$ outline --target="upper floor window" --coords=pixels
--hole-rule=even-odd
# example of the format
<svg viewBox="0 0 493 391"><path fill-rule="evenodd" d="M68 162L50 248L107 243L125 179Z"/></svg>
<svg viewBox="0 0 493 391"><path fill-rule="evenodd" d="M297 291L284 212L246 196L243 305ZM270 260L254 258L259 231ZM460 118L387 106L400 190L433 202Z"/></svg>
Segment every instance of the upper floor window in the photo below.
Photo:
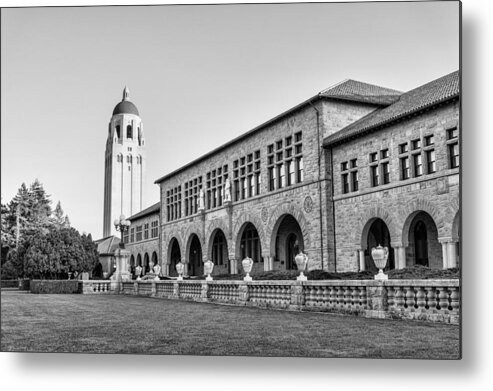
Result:
<svg viewBox="0 0 493 391"><path fill-rule="evenodd" d="M304 178L304 171L302 149L302 132L298 132L293 135L277 141L273 144L267 145L267 161L268 189L271 191L293 185L302 182Z"/></svg>
<svg viewBox="0 0 493 391"><path fill-rule="evenodd" d="M156 220L151 222L151 237L153 238L158 237L158 220Z"/></svg>
<svg viewBox="0 0 493 391"><path fill-rule="evenodd" d="M130 243L133 243L135 240L135 230L134 228L130 228Z"/></svg>
<svg viewBox="0 0 493 391"><path fill-rule="evenodd" d="M136 241L142 241L142 227L143 229L142 225L140 225L136 227Z"/></svg>
<svg viewBox="0 0 493 391"><path fill-rule="evenodd" d="M455 128L447 129L447 138L446 145L447 143L448 160L448 164L449 168L455 168L459 167L460 163L460 155L459 144L458 131L457 127L453 127Z"/></svg>
<svg viewBox="0 0 493 391"><path fill-rule="evenodd" d="M149 223L145 223L144 226L144 239L149 239Z"/></svg>
<svg viewBox="0 0 493 391"><path fill-rule="evenodd" d="M202 188L202 177L200 176L185 183L184 188L185 186L185 216L189 216L198 212L198 206L200 189Z"/></svg>
<svg viewBox="0 0 493 391"><path fill-rule="evenodd" d="M206 198L206 208L209 209L219 207L223 205L224 191L226 180L228 177L228 167L229 166L225 165L214 170L209 171L206 176L206 187L207 191Z"/></svg>
<svg viewBox="0 0 493 391"><path fill-rule="evenodd" d="M346 162L341 163L341 180L342 190L343 194L350 193L348 192L358 191L359 187L358 171L357 164L357 159L353 159L348 162L350 163Z"/></svg>
<svg viewBox="0 0 493 391"><path fill-rule="evenodd" d="M431 174L436 172L436 155L435 151L434 134L424 136L423 140L423 144L421 139L410 140L411 149L409 152L409 147L407 142L399 145L400 178L402 181L414 177L419 177L425 174Z"/></svg>
<svg viewBox="0 0 493 391"><path fill-rule="evenodd" d="M384 148L377 152L370 153L369 157L370 177L371 186L374 187L381 185L390 183L390 154L388 148Z"/></svg>
<svg viewBox="0 0 493 391"><path fill-rule="evenodd" d="M181 186L178 186L166 191L167 221L175 220L182 217L181 214L181 203L182 199Z"/></svg>
<svg viewBox="0 0 493 391"><path fill-rule="evenodd" d="M132 127L133 126L129 125L127 127L127 139L131 139L133 138L133 134Z"/></svg>
<svg viewBox="0 0 493 391"><path fill-rule="evenodd" d="M236 201L259 195L261 191L261 171L260 150L257 150L249 154L233 161L233 200Z"/></svg>

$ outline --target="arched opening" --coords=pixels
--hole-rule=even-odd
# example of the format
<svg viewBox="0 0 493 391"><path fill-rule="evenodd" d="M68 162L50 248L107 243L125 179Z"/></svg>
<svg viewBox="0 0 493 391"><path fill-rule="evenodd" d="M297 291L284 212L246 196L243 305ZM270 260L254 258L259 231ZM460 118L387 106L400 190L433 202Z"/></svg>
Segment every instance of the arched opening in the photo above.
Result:
<svg viewBox="0 0 493 391"><path fill-rule="evenodd" d="M211 260L216 266L221 267L228 264L228 254L227 241L223 231L220 229L214 230L213 236L211 253Z"/></svg>
<svg viewBox="0 0 493 391"><path fill-rule="evenodd" d="M304 240L300 225L296 219L291 214L285 214L279 218L275 225L272 233L273 237L271 243L275 244L274 252L275 256L274 262L279 262L280 269L287 270L296 270L297 268L294 259L297 253L304 250Z"/></svg>
<svg viewBox="0 0 493 391"><path fill-rule="evenodd" d="M153 264L155 265L159 264L158 263L157 253L155 252L153 252L151 258Z"/></svg>
<svg viewBox="0 0 493 391"><path fill-rule="evenodd" d="M116 127L117 138L119 139L121 138L121 134L120 127L118 124Z"/></svg>
<svg viewBox="0 0 493 391"><path fill-rule="evenodd" d="M132 139L133 137L132 127L133 126L129 125L127 127L127 139Z"/></svg>
<svg viewBox="0 0 493 391"><path fill-rule="evenodd" d="M137 266L143 267L142 266L142 261L141 256L139 253L137 256Z"/></svg>
<svg viewBox="0 0 493 391"><path fill-rule="evenodd" d="M172 238L170 243L169 250L169 275L172 276L177 276L178 274L176 270L176 266L180 261L181 263L181 253L178 241L176 238Z"/></svg>
<svg viewBox="0 0 493 391"><path fill-rule="evenodd" d="M192 234L190 241L189 251L188 258L188 272L189 276L199 276L203 275L202 254L202 250L199 238L196 234Z"/></svg>
<svg viewBox="0 0 493 391"><path fill-rule="evenodd" d="M147 253L145 253L144 258L144 274L146 274L150 272L150 266L149 257Z"/></svg>
<svg viewBox="0 0 493 391"><path fill-rule="evenodd" d="M130 258L130 273L133 277L135 274L135 259L133 253Z"/></svg>
<svg viewBox="0 0 493 391"><path fill-rule="evenodd" d="M370 222L366 240L367 246L365 252L365 269L377 272L378 270L371 256L371 250L379 245L383 247L387 247L389 251L388 260L384 270L388 270L395 269L395 264L394 251L391 244L390 233L386 224L381 218L377 218Z"/></svg>
<svg viewBox="0 0 493 391"><path fill-rule="evenodd" d="M264 262L261 253L261 245L259 235L257 230L252 223L246 223L241 232L239 249L240 251L239 255L241 260L249 256L254 262Z"/></svg>
<svg viewBox="0 0 493 391"><path fill-rule="evenodd" d="M407 266L416 265L420 265L440 270L443 266L442 247L438 240L438 231L435 223L432 217L427 213L423 211L417 211L407 218L410 222L408 232L408 246L406 252Z"/></svg>

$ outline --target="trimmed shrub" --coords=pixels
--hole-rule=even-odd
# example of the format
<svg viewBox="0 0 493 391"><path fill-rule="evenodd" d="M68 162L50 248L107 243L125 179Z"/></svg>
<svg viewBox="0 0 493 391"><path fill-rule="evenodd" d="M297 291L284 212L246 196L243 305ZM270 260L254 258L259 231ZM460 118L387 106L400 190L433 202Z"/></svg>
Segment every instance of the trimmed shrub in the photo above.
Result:
<svg viewBox="0 0 493 391"><path fill-rule="evenodd" d="M18 286L19 290L23 290L27 291L30 290L30 279L19 279Z"/></svg>
<svg viewBox="0 0 493 391"><path fill-rule="evenodd" d="M30 287L31 293L54 294L73 294L81 292L82 284L79 284L79 281L75 280L31 280Z"/></svg>
<svg viewBox="0 0 493 391"><path fill-rule="evenodd" d="M19 286L19 280L15 279L13 280L1 280L0 282L1 288L15 288Z"/></svg>

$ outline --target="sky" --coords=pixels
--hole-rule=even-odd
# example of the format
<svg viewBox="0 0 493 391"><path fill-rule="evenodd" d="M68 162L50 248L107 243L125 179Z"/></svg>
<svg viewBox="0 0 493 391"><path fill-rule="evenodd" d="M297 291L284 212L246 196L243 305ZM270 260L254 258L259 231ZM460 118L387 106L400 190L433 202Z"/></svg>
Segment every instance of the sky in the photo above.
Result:
<svg viewBox="0 0 493 391"><path fill-rule="evenodd" d="M128 86L131 100L138 108L142 119L147 148L146 207L160 200L155 180L288 109L328 87L348 78L405 91L459 69L459 2L423 2L419 3L356 3L229 5L24 8L1 10L1 203L9 202L23 182L30 185L37 177L51 196L54 207L59 200L75 228L98 239L103 234L104 156L108 125L114 107L122 98L123 87Z"/></svg>

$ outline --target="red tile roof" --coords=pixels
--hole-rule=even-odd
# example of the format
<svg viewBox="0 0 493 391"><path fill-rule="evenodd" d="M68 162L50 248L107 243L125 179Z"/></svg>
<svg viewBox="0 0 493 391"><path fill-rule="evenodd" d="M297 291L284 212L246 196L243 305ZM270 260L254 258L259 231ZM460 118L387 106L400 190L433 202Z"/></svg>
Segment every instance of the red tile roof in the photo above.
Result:
<svg viewBox="0 0 493 391"><path fill-rule="evenodd" d="M396 101L403 92L370 84L357 81L350 79L344 81L322 91L319 95L322 97L340 99L368 103L383 105L388 105Z"/></svg>
<svg viewBox="0 0 493 391"><path fill-rule="evenodd" d="M128 220L132 221L145 216L156 213L159 213L160 209L160 202L157 202L149 207L129 217Z"/></svg>
<svg viewBox="0 0 493 391"><path fill-rule="evenodd" d="M445 101L458 97L460 93L459 88L459 71L456 71L437 79L401 95L397 101L389 106L378 109L350 125L324 139L324 146L340 143L346 140L368 132L375 129L388 124L412 114Z"/></svg>

